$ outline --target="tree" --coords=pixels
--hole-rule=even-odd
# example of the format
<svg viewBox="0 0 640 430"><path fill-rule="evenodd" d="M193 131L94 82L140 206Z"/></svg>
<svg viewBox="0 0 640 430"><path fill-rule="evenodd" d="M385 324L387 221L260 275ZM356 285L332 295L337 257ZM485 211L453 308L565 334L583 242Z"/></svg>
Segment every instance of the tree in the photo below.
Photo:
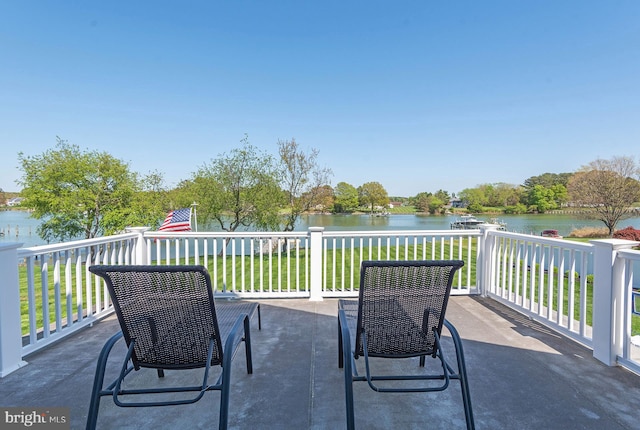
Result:
<svg viewBox="0 0 640 430"><path fill-rule="evenodd" d="M290 141L278 141L279 153L279 165L280 182L287 201L287 211L284 217L283 231L293 231L297 221L303 213L315 208L323 198L323 186L328 185L331 170L327 168L321 168L318 164L317 158L319 153L316 149L312 149L309 153L305 153L299 146L293 137Z"/></svg>
<svg viewBox="0 0 640 430"><path fill-rule="evenodd" d="M482 205L494 207L499 207L513 205L517 204L519 202L521 193L519 189L520 187L510 184L504 183L495 183L493 184L483 184L478 187L482 192L486 199L486 200Z"/></svg>
<svg viewBox="0 0 640 430"><path fill-rule="evenodd" d="M411 201L416 210L420 212L428 212L430 199L432 196L432 194L428 192L421 192L411 199Z"/></svg>
<svg viewBox="0 0 640 430"><path fill-rule="evenodd" d="M479 188L468 188L461 191L459 197L464 203L470 211L475 212L482 212L485 205L487 205L488 201L487 197L483 189Z"/></svg>
<svg viewBox="0 0 640 430"><path fill-rule="evenodd" d="M123 220L121 216L112 220L111 217L104 217L105 226L110 226L113 221L114 229L123 221L125 225L130 226L134 225L141 226L159 226L169 211L178 207L172 202L171 193L164 186L164 175L156 170L141 177L139 183L139 189L132 197L130 205L122 210ZM189 206L187 203L180 207Z"/></svg>
<svg viewBox="0 0 640 430"><path fill-rule="evenodd" d="M433 215L434 214L440 210L445 204L446 203L434 195L430 197L428 203L428 212Z"/></svg>
<svg viewBox="0 0 640 430"><path fill-rule="evenodd" d="M358 190L353 186L345 182L339 182L334 189L334 211L340 213L351 212L357 209L358 205Z"/></svg>
<svg viewBox="0 0 640 430"><path fill-rule="evenodd" d="M527 207L520 203L515 204L517 205L512 205L504 207L504 213L507 214L523 214L527 212Z"/></svg>
<svg viewBox="0 0 640 430"><path fill-rule="evenodd" d="M640 182L636 179L640 174L640 169L632 157L615 157L609 160L598 159L583 167L570 178L568 189L570 198L576 204L593 209L590 216L603 222L609 231L609 235L612 236L619 221L631 216L629 209L640 197Z"/></svg>
<svg viewBox="0 0 640 430"><path fill-rule="evenodd" d="M333 188L329 185L325 185L317 188L319 190L315 190L316 196L316 205L311 209L317 212L329 212L333 211L334 205L334 193Z"/></svg>
<svg viewBox="0 0 640 430"><path fill-rule="evenodd" d="M552 188L548 188L542 185L535 185L527 192L527 202L531 210L543 213L549 210L556 209L558 206L555 198L556 194Z"/></svg>
<svg viewBox="0 0 640 430"><path fill-rule="evenodd" d="M128 225L140 225L141 218L132 213L134 197L139 188L137 176L129 170L128 165L105 152L82 152L79 147L57 137L56 148L35 156L27 156L20 151L18 156L23 174L18 182L23 188L21 195L25 198L23 205L33 210L32 216L42 220L37 233L46 241L58 240L62 241L79 237L91 238L105 234L111 234L121 231Z"/></svg>
<svg viewBox="0 0 640 430"><path fill-rule="evenodd" d="M567 185L569 180L572 175L571 173L554 174L550 173L545 174L528 178L524 183L524 187L525 191L522 197L521 202L525 204L533 211L543 212L558 208L567 202Z"/></svg>
<svg viewBox="0 0 640 430"><path fill-rule="evenodd" d="M447 191L440 189L434 193L434 196L439 199L445 204L449 203L452 197Z"/></svg>
<svg viewBox="0 0 640 430"><path fill-rule="evenodd" d="M279 212L284 196L278 184L278 175L272 157L259 151L249 143L247 135L241 141L242 147L202 165L192 176L192 180L183 182L180 186L183 203L195 200L198 204L198 217L204 224L216 222L222 230L231 232L242 226L263 230L276 230L281 225Z"/></svg>
<svg viewBox="0 0 640 430"><path fill-rule="evenodd" d="M515 205L519 203L523 191L521 187L516 185L504 183L497 183L492 185L493 192L490 194L489 201L489 205L495 207Z"/></svg>
<svg viewBox="0 0 640 430"><path fill-rule="evenodd" d="M410 203L415 207L418 212L427 212L431 214L434 214L440 211L441 213L444 209L445 205L449 204L451 197L448 192L439 189L436 193L424 192L418 193L416 196L409 199Z"/></svg>
<svg viewBox="0 0 640 430"><path fill-rule="evenodd" d="M554 194L554 199L558 207L560 207L567 203L568 199L568 194L567 185L558 183L550 187Z"/></svg>
<svg viewBox="0 0 640 430"><path fill-rule="evenodd" d="M566 188L572 173L562 173L558 174L554 173L545 173L538 176L534 176L529 178L525 180L523 186L528 190L536 185L540 185L546 188L550 188L555 185L562 185Z"/></svg>
<svg viewBox="0 0 640 430"><path fill-rule="evenodd" d="M373 213L376 206L384 207L389 204L389 198L386 190L379 182L368 182L358 188L358 192L359 204L361 205L370 207L370 212Z"/></svg>

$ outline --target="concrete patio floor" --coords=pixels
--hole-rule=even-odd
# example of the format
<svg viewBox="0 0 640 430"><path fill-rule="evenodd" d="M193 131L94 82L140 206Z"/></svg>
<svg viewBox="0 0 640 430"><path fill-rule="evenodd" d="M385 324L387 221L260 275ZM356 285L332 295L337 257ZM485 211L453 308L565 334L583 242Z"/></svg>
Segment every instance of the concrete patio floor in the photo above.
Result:
<svg viewBox="0 0 640 430"><path fill-rule="evenodd" d="M640 429L640 377L619 367L607 367L593 358L591 351L490 299L471 297L452 297L447 316L463 337L476 425L477 429ZM338 429L346 427L342 370L337 368L337 300L314 302L301 299L261 300L263 329L258 332L256 319L252 323L254 374L246 375L244 354L238 354L233 366L229 427L239 429ZM117 322L111 317L43 351L27 357L28 365L0 380L0 407L71 407L71 429L84 428L97 356L105 340L117 330ZM465 427L459 384L452 380L451 388L441 393L401 394L375 393L363 382L354 387L356 427L364 429L419 428L453 429ZM154 408L116 408L108 397L102 399L98 424L100 429L182 429L217 428L219 393L213 392L194 405ZM117 355L122 356L125 350L120 342ZM167 372L167 379L176 374Z"/></svg>

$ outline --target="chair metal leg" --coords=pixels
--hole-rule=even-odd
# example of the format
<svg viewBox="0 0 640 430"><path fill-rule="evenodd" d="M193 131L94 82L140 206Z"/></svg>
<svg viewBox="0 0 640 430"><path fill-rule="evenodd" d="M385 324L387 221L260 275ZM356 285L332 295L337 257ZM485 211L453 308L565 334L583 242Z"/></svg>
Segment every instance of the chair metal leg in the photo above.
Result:
<svg viewBox="0 0 640 430"><path fill-rule="evenodd" d="M339 357L340 367L344 368L345 397L347 428L349 430L353 430L355 427L354 411L353 394L353 371L352 367L353 363L351 353L351 339L349 333L345 315L343 311L339 311L339 317L340 339L339 348L341 353Z"/></svg>
<svg viewBox="0 0 640 430"><path fill-rule="evenodd" d="M445 319L444 323L451 334L455 349L458 369L459 378L461 385L461 389L465 414L466 425L468 430L474 430L475 426L469 389L463 347L459 334L453 325Z"/></svg>
<svg viewBox="0 0 640 430"><path fill-rule="evenodd" d="M227 429L228 425L228 412L230 389L232 360L235 352L234 347L237 343L237 338L244 339L246 348L249 348L246 352L248 372L252 374L252 368L250 364L251 360L249 326L249 318L247 314L242 314L236 321L229 334L223 347L222 366L222 372L220 377L221 385L220 389L221 393L219 420L219 429ZM240 332L244 329L244 333Z"/></svg>
<svg viewBox="0 0 640 430"><path fill-rule="evenodd" d="M257 306L258 320L258 328L260 331L262 327L261 320L261 310L259 302Z"/></svg>
<svg viewBox="0 0 640 430"><path fill-rule="evenodd" d="M347 429L351 430L355 429L353 390L352 365L350 359L346 359L344 368L345 388L346 415L347 421Z"/></svg>
<svg viewBox="0 0 640 430"><path fill-rule="evenodd" d="M219 430L226 430L228 425L228 412L230 389L230 378L231 370L230 359L228 364L223 366L222 373L222 378L221 397L220 401L219 422Z"/></svg>
<svg viewBox="0 0 640 430"><path fill-rule="evenodd" d="M251 338L250 331L250 320L247 315L244 319L244 335L245 351L247 370L248 375L253 373L252 360Z"/></svg>
<svg viewBox="0 0 640 430"><path fill-rule="evenodd" d="M115 343L123 336L123 332L118 332L107 341L103 347L97 362L89 409L86 426L86 430L92 430L96 428L100 402L101 398L103 394L102 391L108 357Z"/></svg>
<svg viewBox="0 0 640 430"><path fill-rule="evenodd" d="M343 350L342 330L342 326L340 318L339 317L338 324L338 364L339 368L343 368L344 363Z"/></svg>

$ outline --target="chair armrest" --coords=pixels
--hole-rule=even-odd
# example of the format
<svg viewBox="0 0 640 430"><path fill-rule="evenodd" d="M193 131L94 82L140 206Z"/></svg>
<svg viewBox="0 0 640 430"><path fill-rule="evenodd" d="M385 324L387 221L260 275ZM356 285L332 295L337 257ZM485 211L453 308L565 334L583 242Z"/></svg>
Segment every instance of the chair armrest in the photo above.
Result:
<svg viewBox="0 0 640 430"><path fill-rule="evenodd" d="M244 313L238 316L224 343L223 358L223 368L230 366L234 356L240 343L243 339L245 335L244 330L245 324L248 325L249 318L248 314Z"/></svg>
<svg viewBox="0 0 640 430"><path fill-rule="evenodd" d="M350 331L347 317L344 309L339 309L338 315L339 323L340 350L342 355L339 359L339 367L343 367L344 364L350 368L351 362L352 351L351 340L351 335Z"/></svg>

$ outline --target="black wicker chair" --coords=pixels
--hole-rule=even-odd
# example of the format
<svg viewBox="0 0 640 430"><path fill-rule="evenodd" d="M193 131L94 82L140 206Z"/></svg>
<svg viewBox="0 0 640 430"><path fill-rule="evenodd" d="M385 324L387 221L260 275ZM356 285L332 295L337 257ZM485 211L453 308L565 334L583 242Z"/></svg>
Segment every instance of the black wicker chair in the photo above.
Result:
<svg viewBox="0 0 640 430"><path fill-rule="evenodd" d="M344 368L347 423L347 429L354 429L353 381L366 381L375 392L421 392L444 391L452 378L460 381L467 429L474 429L474 422L461 340L456 330L444 317L455 272L465 263L457 261L363 261L361 269L359 300L339 300L339 367ZM427 356L440 359L442 370L432 374L418 371L410 375L372 375L370 357L401 358L419 357L419 367L424 367ZM440 340L443 324L451 334L455 349L457 362L457 371L447 362L441 347ZM355 360L364 356L365 376L359 376ZM413 381L410 386L403 382L401 387L388 381Z"/></svg>
<svg viewBox="0 0 640 430"><path fill-rule="evenodd" d="M96 427L101 396L111 395L116 405L123 407L163 406L196 403L209 390L221 391L219 428L227 429L230 383L231 361L240 343L244 341L247 372L252 373L250 329L250 318L259 308L257 303L245 302L224 303L214 300L209 274L203 266L162 266L94 265L88 269L105 280L122 330L110 338L105 344L98 359L86 428L92 429ZM133 371L141 368L157 369L158 377L164 377L165 370L174 370L204 368L202 385L169 387L166 380L157 387L124 388L123 381ZM107 362L113 347L120 338L124 338L128 350L117 378L105 388L104 383ZM223 368L214 384L209 383L210 367L219 365ZM184 393L171 397L167 397L167 393Z"/></svg>

